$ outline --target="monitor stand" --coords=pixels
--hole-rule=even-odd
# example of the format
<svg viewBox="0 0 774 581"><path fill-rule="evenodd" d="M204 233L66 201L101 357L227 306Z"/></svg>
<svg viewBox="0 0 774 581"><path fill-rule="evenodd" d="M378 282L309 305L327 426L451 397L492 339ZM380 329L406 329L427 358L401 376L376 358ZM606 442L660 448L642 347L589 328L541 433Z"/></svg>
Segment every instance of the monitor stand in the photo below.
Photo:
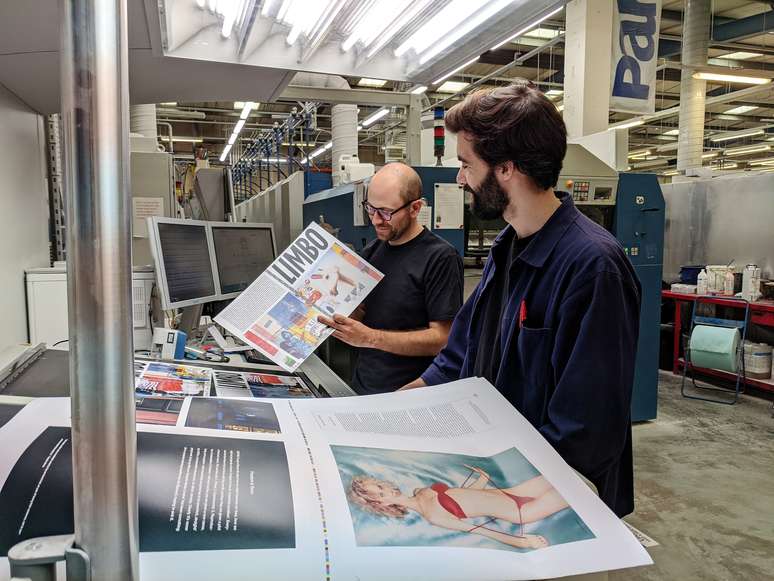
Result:
<svg viewBox="0 0 774 581"><path fill-rule="evenodd" d="M198 330L203 308L203 305L199 304L182 308L180 323L178 327L178 330L185 332L190 340L194 331Z"/></svg>

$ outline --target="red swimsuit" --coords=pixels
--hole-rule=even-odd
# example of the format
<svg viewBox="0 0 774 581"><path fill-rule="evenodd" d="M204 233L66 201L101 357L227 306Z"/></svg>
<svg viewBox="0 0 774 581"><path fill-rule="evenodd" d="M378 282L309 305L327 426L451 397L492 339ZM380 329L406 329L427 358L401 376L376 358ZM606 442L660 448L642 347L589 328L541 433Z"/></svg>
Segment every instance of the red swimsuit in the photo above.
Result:
<svg viewBox="0 0 774 581"><path fill-rule="evenodd" d="M437 498L439 503L442 508L452 515L460 519L468 518L466 514L459 504L450 496L447 493L449 486L443 483L436 483L431 484L430 488L437 493ZM536 500L532 497L525 497L514 495L498 489L515 502L519 516L520 536L523 536L523 524L521 516L521 508L529 502ZM479 525L470 530L483 527ZM486 524L494 519L490 519Z"/></svg>

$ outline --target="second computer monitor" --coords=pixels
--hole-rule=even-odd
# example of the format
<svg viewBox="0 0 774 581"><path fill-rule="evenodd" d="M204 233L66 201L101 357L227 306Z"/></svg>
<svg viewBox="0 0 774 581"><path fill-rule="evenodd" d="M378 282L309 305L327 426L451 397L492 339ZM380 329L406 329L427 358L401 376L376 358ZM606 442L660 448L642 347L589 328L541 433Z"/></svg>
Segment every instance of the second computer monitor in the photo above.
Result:
<svg viewBox="0 0 774 581"><path fill-rule="evenodd" d="M213 223L211 227L215 257L220 285L221 298L232 298L248 287L276 258L276 251L272 224L224 223Z"/></svg>

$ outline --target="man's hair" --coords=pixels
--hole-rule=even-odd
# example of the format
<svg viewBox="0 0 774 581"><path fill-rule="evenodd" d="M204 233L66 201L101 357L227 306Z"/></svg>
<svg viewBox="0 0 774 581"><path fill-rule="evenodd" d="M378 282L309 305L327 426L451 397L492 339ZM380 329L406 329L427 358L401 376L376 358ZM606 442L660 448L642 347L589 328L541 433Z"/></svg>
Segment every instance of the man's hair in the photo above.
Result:
<svg viewBox="0 0 774 581"><path fill-rule="evenodd" d="M543 190L556 186L567 147L566 127L561 116L552 102L529 81L519 79L509 86L476 91L446 112L445 127L452 133L466 132L472 140L475 153L491 166L511 161L519 172L531 178L536 185Z"/></svg>

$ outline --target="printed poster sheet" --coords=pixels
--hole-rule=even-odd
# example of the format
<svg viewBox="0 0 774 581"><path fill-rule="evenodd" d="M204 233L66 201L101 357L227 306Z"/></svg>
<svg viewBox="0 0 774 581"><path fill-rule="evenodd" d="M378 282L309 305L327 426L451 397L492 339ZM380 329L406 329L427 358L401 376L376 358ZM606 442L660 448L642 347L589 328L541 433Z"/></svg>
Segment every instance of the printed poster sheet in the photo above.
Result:
<svg viewBox="0 0 774 581"><path fill-rule="evenodd" d="M211 369L173 362L135 360L134 366L135 378L135 392L140 395L175 396L179 397L190 396L209 396L211 383Z"/></svg>
<svg viewBox="0 0 774 581"><path fill-rule="evenodd" d="M251 345L287 371L293 371L334 331L316 320L319 315L350 315L383 277L381 273L315 223L311 223L299 236L251 285L215 318L217 322L245 342Z"/></svg>
<svg viewBox="0 0 774 581"><path fill-rule="evenodd" d="M261 579L457 580L542 579L646 565L653 562L633 535L527 421L484 379L468 379L441 386L367 397L313 399L185 398L176 426L138 424L138 465L141 575L144 581L171 580L254 579L260 566ZM49 534L65 534L73 530L69 410L68 399L47 398L32 402L0 429L0 472L0 580L9 578L7 550L22 539Z"/></svg>
<svg viewBox="0 0 774 581"><path fill-rule="evenodd" d="M229 397L282 398L311 398L317 396L297 377L261 372L246 372L215 370L214 375L215 391L218 396Z"/></svg>

